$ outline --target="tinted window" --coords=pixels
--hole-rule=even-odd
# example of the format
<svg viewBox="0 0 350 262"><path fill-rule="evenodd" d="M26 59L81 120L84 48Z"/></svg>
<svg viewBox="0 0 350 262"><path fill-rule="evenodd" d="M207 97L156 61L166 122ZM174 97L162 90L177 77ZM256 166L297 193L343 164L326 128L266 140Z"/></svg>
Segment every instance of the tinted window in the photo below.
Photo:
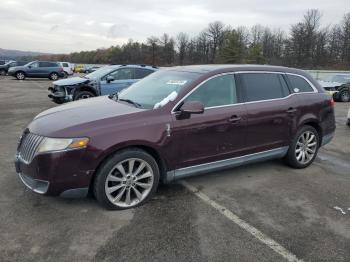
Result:
<svg viewBox="0 0 350 262"><path fill-rule="evenodd" d="M245 91L246 101L250 102L251 101L255 101L272 99L281 98L287 96L289 93L287 86L284 81L283 77L279 74L267 73L249 73L245 74L241 74L241 78L244 84Z"/></svg>
<svg viewBox="0 0 350 262"><path fill-rule="evenodd" d="M226 75L222 76L219 76L211 79L206 82L200 86L192 93L186 98L186 101L198 101L202 102L205 107L211 107L216 106L227 105L237 103L237 96L235 83L233 75Z"/></svg>
<svg viewBox="0 0 350 262"><path fill-rule="evenodd" d="M300 92L311 92L315 91L313 89L307 81L303 78L298 76L292 75L287 75L288 78L290 82L293 92L297 93Z"/></svg>
<svg viewBox="0 0 350 262"><path fill-rule="evenodd" d="M152 70L144 69L135 69L135 79L141 79L147 76L152 73L154 72Z"/></svg>
<svg viewBox="0 0 350 262"><path fill-rule="evenodd" d="M51 62L39 62L39 67L58 67L57 63Z"/></svg>
<svg viewBox="0 0 350 262"><path fill-rule="evenodd" d="M68 67L70 66L66 63L62 63L63 67Z"/></svg>

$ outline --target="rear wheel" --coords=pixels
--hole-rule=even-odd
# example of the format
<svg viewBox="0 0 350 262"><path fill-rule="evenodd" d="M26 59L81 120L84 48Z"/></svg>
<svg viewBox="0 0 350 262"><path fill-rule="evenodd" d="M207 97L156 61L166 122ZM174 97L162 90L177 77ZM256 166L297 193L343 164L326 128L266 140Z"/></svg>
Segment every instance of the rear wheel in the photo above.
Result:
<svg viewBox="0 0 350 262"><path fill-rule="evenodd" d="M86 99L96 96L91 92L87 91L78 91L75 95L73 100L77 100Z"/></svg>
<svg viewBox="0 0 350 262"><path fill-rule="evenodd" d="M3 69L0 70L0 75L3 76L7 75L6 74L6 71Z"/></svg>
<svg viewBox="0 0 350 262"><path fill-rule="evenodd" d="M26 76L25 77L25 73L20 71L21 72L17 72L15 75L18 80L24 80Z"/></svg>
<svg viewBox="0 0 350 262"><path fill-rule="evenodd" d="M94 194L99 203L109 209L114 209L118 210L132 208L143 204L151 198L156 191L159 181L159 168L154 158L144 151L137 149L127 149L117 153L107 160L97 172L93 187Z"/></svg>
<svg viewBox="0 0 350 262"><path fill-rule="evenodd" d="M319 136L317 130L311 126L306 125L300 129L297 133L295 137L290 145L288 152L286 156L286 160L289 165L295 168L304 168L310 165L314 160L317 154L319 146Z"/></svg>
<svg viewBox="0 0 350 262"><path fill-rule="evenodd" d="M57 80L59 78L58 74L54 72L55 73L51 73L49 76L49 79L53 81Z"/></svg>
<svg viewBox="0 0 350 262"><path fill-rule="evenodd" d="M345 90L346 91L342 91L340 94L340 101L343 102L349 102L350 100L350 95L349 91Z"/></svg>

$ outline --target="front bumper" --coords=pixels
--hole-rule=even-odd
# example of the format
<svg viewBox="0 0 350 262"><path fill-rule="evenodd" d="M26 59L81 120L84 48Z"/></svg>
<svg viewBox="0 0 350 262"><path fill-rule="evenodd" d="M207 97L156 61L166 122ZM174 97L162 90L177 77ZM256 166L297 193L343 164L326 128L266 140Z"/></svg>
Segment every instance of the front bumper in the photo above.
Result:
<svg viewBox="0 0 350 262"><path fill-rule="evenodd" d="M73 96L69 94L68 95L67 89L63 87L57 88L49 87L48 90L49 92L48 97L54 102L59 104L67 102L73 101Z"/></svg>
<svg viewBox="0 0 350 262"><path fill-rule="evenodd" d="M54 196L75 197L82 197L86 196L94 170L89 170L89 164L92 161L85 159L85 149L80 150L74 150L40 154L36 155L30 163L25 162L17 153L15 160L16 173L25 186L36 193Z"/></svg>

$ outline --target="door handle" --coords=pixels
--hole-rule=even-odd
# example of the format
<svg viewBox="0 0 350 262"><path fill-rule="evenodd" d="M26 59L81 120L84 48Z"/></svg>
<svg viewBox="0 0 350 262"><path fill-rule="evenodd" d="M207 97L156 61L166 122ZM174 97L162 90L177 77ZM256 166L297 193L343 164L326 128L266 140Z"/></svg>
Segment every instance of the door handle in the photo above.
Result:
<svg viewBox="0 0 350 262"><path fill-rule="evenodd" d="M289 114L293 114L298 110L296 109L291 107L287 109L289 110L285 111Z"/></svg>
<svg viewBox="0 0 350 262"><path fill-rule="evenodd" d="M241 119L242 118L236 115L234 115L232 116L228 119L228 122L235 123L241 122L240 121Z"/></svg>

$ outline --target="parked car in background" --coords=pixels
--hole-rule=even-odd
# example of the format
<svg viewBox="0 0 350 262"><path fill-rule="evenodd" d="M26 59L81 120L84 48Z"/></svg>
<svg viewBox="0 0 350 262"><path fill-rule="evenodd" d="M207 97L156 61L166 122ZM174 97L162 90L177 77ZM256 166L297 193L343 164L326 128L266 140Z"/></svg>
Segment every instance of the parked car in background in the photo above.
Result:
<svg viewBox="0 0 350 262"><path fill-rule="evenodd" d="M103 67L83 77L74 77L53 82L53 87L49 87L50 94L48 96L56 103L60 104L66 102L89 98L102 95L107 95L118 92L128 87L134 83L157 70L157 67L142 65L112 65Z"/></svg>
<svg viewBox="0 0 350 262"><path fill-rule="evenodd" d="M102 67L103 66L93 66L89 68L84 72L86 73L90 73L94 72Z"/></svg>
<svg viewBox="0 0 350 262"><path fill-rule="evenodd" d="M319 82L323 88L329 92L333 97L335 101L345 102L349 102L350 100L350 74L346 74L344 73L342 74L336 74L331 77L326 81L319 81Z"/></svg>
<svg viewBox="0 0 350 262"><path fill-rule="evenodd" d="M19 80L23 80L27 77L42 78L48 78L51 80L56 80L60 77L64 77L64 71L62 67L60 66L58 62L46 61L34 61L22 66L18 66L12 67L8 70L8 74L15 77Z"/></svg>
<svg viewBox="0 0 350 262"><path fill-rule="evenodd" d="M65 76L67 77L74 74L74 65L68 62L58 62L63 69L64 71Z"/></svg>
<svg viewBox="0 0 350 262"><path fill-rule="evenodd" d="M7 60L0 60L0 65L3 65L7 63Z"/></svg>
<svg viewBox="0 0 350 262"><path fill-rule="evenodd" d="M8 71L9 68L12 67L16 66L16 61L8 61L8 62L2 65L0 65L0 75L6 75Z"/></svg>
<svg viewBox="0 0 350 262"><path fill-rule="evenodd" d="M85 73L86 71L86 66L82 64L76 64L75 67L74 72L77 73Z"/></svg>
<svg viewBox="0 0 350 262"><path fill-rule="evenodd" d="M41 113L26 127L19 142L16 160L16 171L25 185L36 193L57 196L85 196L91 189L99 203L110 209L125 209L144 204L155 193L160 180L166 183L190 176L268 159L283 158L293 168L305 168L313 162L320 147L330 142L334 135L335 129L334 102L310 75L301 70L274 66L232 65L205 65L196 66L176 67L156 72L141 80L117 95L97 97L52 108ZM119 66L119 70L134 69L142 69L139 67L127 67Z"/></svg>

